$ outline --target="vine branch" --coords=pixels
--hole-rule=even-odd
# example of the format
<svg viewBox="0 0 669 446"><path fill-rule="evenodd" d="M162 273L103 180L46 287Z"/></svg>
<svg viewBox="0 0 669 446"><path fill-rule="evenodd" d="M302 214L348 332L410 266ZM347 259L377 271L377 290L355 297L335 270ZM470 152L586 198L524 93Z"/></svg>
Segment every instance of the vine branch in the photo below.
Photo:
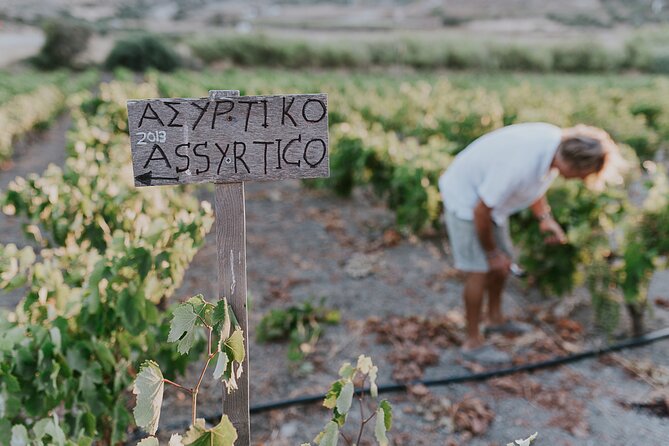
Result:
<svg viewBox="0 0 669 446"><path fill-rule="evenodd" d="M192 394L193 393L193 389L191 389L187 388L168 379L164 378L163 381L164 382L173 386L179 389Z"/></svg>

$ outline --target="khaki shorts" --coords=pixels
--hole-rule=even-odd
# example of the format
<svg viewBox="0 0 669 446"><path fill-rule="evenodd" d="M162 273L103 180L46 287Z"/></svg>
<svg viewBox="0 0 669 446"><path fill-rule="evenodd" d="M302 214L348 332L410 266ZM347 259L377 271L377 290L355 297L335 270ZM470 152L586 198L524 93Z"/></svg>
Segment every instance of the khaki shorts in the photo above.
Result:
<svg viewBox="0 0 669 446"><path fill-rule="evenodd" d="M456 216L452 213L447 211L445 214L445 220L451 249L454 259L456 269L466 272L488 272L489 268L486 255L480 243L473 221L461 219ZM493 233L497 247L503 251L513 260L513 248L509 232L508 222L502 225L494 224L493 229Z"/></svg>

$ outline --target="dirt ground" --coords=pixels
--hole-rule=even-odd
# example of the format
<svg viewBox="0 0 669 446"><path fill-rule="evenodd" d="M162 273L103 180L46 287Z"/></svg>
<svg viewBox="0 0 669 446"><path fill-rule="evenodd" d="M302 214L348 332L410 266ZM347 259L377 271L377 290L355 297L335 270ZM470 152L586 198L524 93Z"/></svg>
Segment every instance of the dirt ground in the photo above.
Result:
<svg viewBox="0 0 669 446"><path fill-rule="evenodd" d="M247 253L250 307L251 405L325 392L343 361L354 361L359 354L370 355L380 367L379 383L393 383L393 374L416 377L410 362L435 364L423 367L423 379L438 379L482 370L463 360L456 345L440 348L439 329L460 335L462 285L452 269L450 258L440 239L424 240L407 237L397 240L388 236L394 218L381 204L360 192L348 201L323 192L304 189L297 181L247 184ZM385 395L394 406L393 442L400 445L470 444L503 444L539 431L539 445L601 445L662 444L669 436L669 423L664 419L626 408L620 403L649 402L666 381L669 362L669 343L665 342L598 360L591 360L532 374L521 374L484 383L414 389L413 394L395 393ZM520 281L513 280L504 298L508 314L534 324L533 332L519 339L493 338L494 343L513 354L517 362L541 359L602 344L593 327L583 291L558 305L524 289ZM327 328L310 360L316 369L312 374L300 375L286 360L286 344L259 344L254 341L255 327L269 308L281 308L313 298L325 298L325 305L341 310L342 324ZM252 416L253 445L295 445L312 439L327 420L326 412L316 404ZM179 294L184 298L197 292L212 293L211 271L215 269L215 241L213 237L195 258ZM472 418L486 420L485 412L465 402L480 399L494 414L494 420L483 433L470 439L467 432L452 433L452 412L457 404ZM389 321L397 335L411 338L418 329L418 340L393 348L369 330L380 321ZM219 413L220 390L208 383L200 411L208 416ZM188 402L173 397L165 405L167 419L188 421ZM669 325L669 312L657 307L649 320L652 329ZM656 279L651 294L666 292L666 281ZM662 377L656 382L648 379L651 372ZM185 381L197 378L195 367ZM450 320L455 328L437 325ZM552 317L557 318L557 323L542 322Z"/></svg>
<svg viewBox="0 0 669 446"><path fill-rule="evenodd" d="M457 346L462 333L461 284L441 237L419 239L393 232L393 215L374 198L359 190L351 199L340 199L324 191L307 189L296 181L246 184L247 254L249 301L251 406L307 395L322 395L328 388L343 361L354 361L361 354L369 355L379 367L379 385L391 384L395 377L435 379L481 371L481 366L464 361ZM646 347L530 374L525 373L483 382L429 387L415 386L412 391L383 394L393 405L392 445L501 445L539 432L538 445L662 445L669 436L668 419L631 406L635 403L651 403L669 384L669 342L663 341ZM545 299L513 278L505 294L505 309L510 316L533 324L532 332L519 338L492 337L490 341L513 355L515 363L541 360L599 345L605 340L593 327L587 296L581 289L563 301ZM287 361L287 343L259 344L255 339L258 322L267 311L322 297L326 306L341 311L341 324L327 327L308 359L314 371L305 374ZM318 403L252 415L252 444L282 446L311 441L328 420L326 412ZM11 177L44 170L48 162L63 163L66 117L52 129L19 145L13 167L0 173L0 183L4 188ZM213 232L194 260L175 299L183 299L200 292L210 297L215 293L216 250ZM190 415L190 401L168 387L162 414L163 436L187 426ZM220 413L221 386L207 377L200 396L198 417L214 417ZM15 219L0 217L1 242L24 244ZM649 330L669 326L669 310L655 304L648 318ZM669 275L657 274L650 289L650 300L669 297ZM195 382L200 368L194 365L180 382L188 386ZM199 190L202 199L213 201L213 190L203 186ZM4 307L16 302L17 295L0 297Z"/></svg>

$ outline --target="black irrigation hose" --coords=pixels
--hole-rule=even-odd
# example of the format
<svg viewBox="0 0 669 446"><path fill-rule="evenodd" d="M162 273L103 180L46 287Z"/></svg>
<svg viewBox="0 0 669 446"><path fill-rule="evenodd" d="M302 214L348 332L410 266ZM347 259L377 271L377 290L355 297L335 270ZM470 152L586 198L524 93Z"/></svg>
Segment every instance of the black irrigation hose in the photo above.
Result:
<svg viewBox="0 0 669 446"><path fill-rule="evenodd" d="M579 353L558 357L544 361L478 373L427 380L419 380L402 384L398 383L378 386L378 393L384 393L402 391L413 385L421 384L429 387L481 381L522 372L528 372L553 367L578 361L625 349L639 347L669 338L669 327L634 338L631 338L617 343ZM268 411L299 405L312 404L323 400L325 395L312 395L257 405L250 408L250 414L257 414ZM169 430L185 428L184 423L174 423L160 430ZM206 421L210 423L216 423L220 422L221 414L205 417ZM358 393L362 392L369 393L369 388L363 388L356 391Z"/></svg>
<svg viewBox="0 0 669 446"><path fill-rule="evenodd" d="M379 386L377 392L382 393L402 391L413 385L421 384L427 386L436 386L456 384L466 382L475 382L522 372L526 372L548 368L578 361L625 349L638 347L669 338L669 327L637 337L625 340L618 343L574 354L553 358L549 360L506 368L471 374L427 380L420 380L404 384L399 383ZM250 413L255 414L296 405L310 404L323 400L324 395L312 395L298 398L257 405L250 408ZM369 393L369 388L358 389L358 392ZM207 420L216 422L220 419L220 415Z"/></svg>

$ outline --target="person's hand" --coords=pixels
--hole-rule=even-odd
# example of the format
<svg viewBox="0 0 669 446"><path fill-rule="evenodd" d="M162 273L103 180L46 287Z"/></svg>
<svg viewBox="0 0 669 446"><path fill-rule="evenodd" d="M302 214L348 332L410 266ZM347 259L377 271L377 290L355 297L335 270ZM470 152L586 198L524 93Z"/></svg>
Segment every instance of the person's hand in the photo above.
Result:
<svg viewBox="0 0 669 446"><path fill-rule="evenodd" d="M564 231L554 218L550 217L540 221L539 226L540 230L545 233L550 233L544 240L546 244L567 244L567 238Z"/></svg>
<svg viewBox="0 0 669 446"><path fill-rule="evenodd" d="M491 272L506 273L510 270L511 264L511 259L502 251L497 249L487 254L487 259L489 267Z"/></svg>

